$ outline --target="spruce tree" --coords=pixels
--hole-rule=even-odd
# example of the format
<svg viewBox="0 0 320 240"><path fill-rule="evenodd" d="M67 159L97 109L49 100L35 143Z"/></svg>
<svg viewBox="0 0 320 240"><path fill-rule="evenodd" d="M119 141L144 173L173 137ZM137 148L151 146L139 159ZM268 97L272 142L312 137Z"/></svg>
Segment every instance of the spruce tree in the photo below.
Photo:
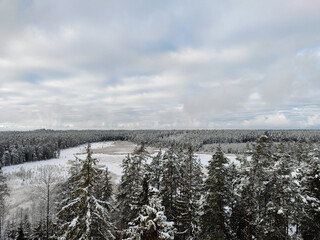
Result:
<svg viewBox="0 0 320 240"><path fill-rule="evenodd" d="M118 226L120 230L128 229L128 224L136 218L143 205L146 203L146 189L148 192L148 185L149 185L147 176L145 175L146 171L146 164L148 153L143 144L135 149L132 155L128 155L122 162L123 173L118 190L117 197L117 205L119 212L119 219ZM147 185L147 188L144 188L144 185Z"/></svg>
<svg viewBox="0 0 320 240"><path fill-rule="evenodd" d="M199 231L200 203L199 203L201 196L203 188L203 180L202 167L200 161L195 156L192 147L189 147L187 151L181 151L182 155L180 172L181 178L179 182L179 193L177 199L177 219L176 226L177 230L176 237L178 239L197 239Z"/></svg>
<svg viewBox="0 0 320 240"><path fill-rule="evenodd" d="M299 187L292 178L291 172L292 174L291 162L293 161L289 153L279 152L275 154L274 153L273 164L269 166L268 171L270 172L268 180L265 183L266 191L265 195L266 207L264 211L263 219L257 227L257 231L259 231L259 238L268 240L287 239L288 237L288 228L293 222L293 214L295 210L295 207L292 201L295 196L295 189Z"/></svg>
<svg viewBox="0 0 320 240"><path fill-rule="evenodd" d="M174 240L174 234L175 230L173 226L173 222L168 222L164 212L164 207L162 206L160 198L155 194L150 200L149 204L143 206L139 215L134 221L134 223L127 231L128 236L127 240Z"/></svg>
<svg viewBox="0 0 320 240"><path fill-rule="evenodd" d="M21 223L17 231L17 235L16 240L26 240L22 224Z"/></svg>
<svg viewBox="0 0 320 240"><path fill-rule="evenodd" d="M5 234L6 235L8 239L16 239L17 233L17 228L16 224L12 221L9 221L7 225L6 231Z"/></svg>
<svg viewBox="0 0 320 240"><path fill-rule="evenodd" d="M148 169L149 169L151 179L150 180L150 184L158 190L160 190L160 183L162 179L163 169L163 157L162 150L160 149L156 156L153 157Z"/></svg>
<svg viewBox="0 0 320 240"><path fill-rule="evenodd" d="M98 182L95 187L95 190L97 198L104 201L109 202L113 192L112 187L110 172L109 173L108 168L107 168L103 171L103 175L102 177Z"/></svg>
<svg viewBox="0 0 320 240"><path fill-rule="evenodd" d="M247 217L246 219L247 223L247 227L246 231L247 239L253 239L251 238L263 235L264 227L258 228L264 220L268 199L268 192L266 186L269 180L269 175L268 168L273 164L272 157L272 151L273 147L267 132L265 134L259 137L256 142L253 146L253 153L252 157L250 161L244 161L241 166L242 176L240 185L242 198L241 199L243 205L246 212Z"/></svg>
<svg viewBox="0 0 320 240"><path fill-rule="evenodd" d="M204 201L202 208L203 214L201 217L201 233L202 239L226 239L228 234L227 223L226 207L230 207L231 204L230 199L231 194L230 187L229 179L228 178L229 174L227 165L228 161L224 155L219 145L216 152L212 157L207 168L208 170L208 176L206 180L205 179L204 190L205 190Z"/></svg>
<svg viewBox="0 0 320 240"><path fill-rule="evenodd" d="M102 171L96 168L97 160L92 157L92 152L89 144L88 143L87 152L87 156L85 160L81 161L81 167L80 171L71 177L76 184L70 194L71 198L68 200L67 205L63 206L61 210L57 213L58 218L65 220L61 225L61 237L65 239L71 240L75 239L88 240L92 238L107 239L114 239L112 232L113 226L109 219L109 215L106 209L106 202L96 198L94 194L94 187L98 180Z"/></svg>
<svg viewBox="0 0 320 240"><path fill-rule="evenodd" d="M0 236L1 238L3 234L2 230L3 224L5 217L5 197L9 195L8 187L6 182L6 178L3 174L1 164L0 165Z"/></svg>
<svg viewBox="0 0 320 240"><path fill-rule="evenodd" d="M178 159L176 147L172 145L165 153L163 157L163 173L162 178L160 184L160 191L168 220L176 222L177 220L177 202L179 187L179 183L181 176L181 164L180 159Z"/></svg>
<svg viewBox="0 0 320 240"><path fill-rule="evenodd" d="M31 238L35 240L39 240L44 239L46 234L45 227L42 223L41 221L37 223L36 223L32 230L31 237Z"/></svg>
<svg viewBox="0 0 320 240"><path fill-rule="evenodd" d="M303 239L320 239L320 152L317 148L310 153L310 157L304 165L303 171L304 173L301 183L303 191L302 194L304 206L303 207L302 217L300 222L299 231L301 232Z"/></svg>

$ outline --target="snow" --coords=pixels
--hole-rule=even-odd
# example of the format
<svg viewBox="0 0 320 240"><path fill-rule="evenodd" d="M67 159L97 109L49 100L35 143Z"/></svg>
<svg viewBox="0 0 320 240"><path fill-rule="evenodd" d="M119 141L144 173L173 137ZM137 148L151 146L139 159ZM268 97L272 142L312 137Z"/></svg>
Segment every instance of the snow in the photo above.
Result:
<svg viewBox="0 0 320 240"><path fill-rule="evenodd" d="M20 171L23 168L25 171L37 169L38 167L52 165L57 166L61 166L67 172L72 163L75 159L75 156L83 160L86 156L86 150L87 144L86 144L75 147L66 149L60 151L60 154L58 158L40 161L28 162L21 164L10 166L3 167L3 173L8 174ZM100 142L96 143L92 143L91 146L92 149L98 149L107 147L112 146L115 142ZM103 155L104 158L106 158L106 154L93 154L93 157L99 159L100 155ZM119 172L119 169L117 167L113 167L115 171ZM110 161L112 165L117 165L114 161ZM122 159L124 157L118 157ZM103 161L106 163L107 161ZM121 165L121 160L120 163Z"/></svg>
<svg viewBox="0 0 320 240"><path fill-rule="evenodd" d="M67 178L69 174L69 170L76 158L84 159L86 156L86 150L87 144L67 149L61 150L58 158L33 162L29 162L17 165L3 167L2 169L5 176L6 176L10 194L7 198L8 208L9 213L7 217L15 213L15 210L19 208L31 208L35 200L34 197L34 192L39 190L39 175L43 167L48 166L52 166L58 178L62 180ZM113 180L118 181L120 180L121 170L121 165L124 155L93 154L93 157L102 160L98 163L98 167L103 169L108 167L111 172L114 173ZM90 148L95 149L106 148L115 144L112 142L99 142L97 143L92 143Z"/></svg>
<svg viewBox="0 0 320 240"><path fill-rule="evenodd" d="M210 159L211 161L212 155L208 154L195 154L196 157L199 158L201 163L203 167L208 166ZM233 154L225 154L225 156L230 162L230 164L233 163L237 166L239 166L241 161L237 160L237 156Z"/></svg>
<svg viewBox="0 0 320 240"><path fill-rule="evenodd" d="M9 206L9 211L14 212L14 209L21 207L26 208L31 207L34 200L32 193L38 185L37 178L42 168L46 166L53 166L59 177L62 180L68 177L70 168L73 164L76 158L85 159L86 157L86 151L87 143L79 146L62 150L61 150L58 158L25 163L11 166L7 166L2 168L4 174L7 178L10 195L8 198ZM128 149L123 148L120 152L122 153L95 153L91 155L99 160L97 164L98 168L103 169L107 167L112 174L113 182L119 183L122 173L122 167L121 169L122 160L127 156ZM115 145L115 142L98 142L96 143L91 143L91 149L94 150L111 147ZM207 165L212 156L209 154L195 154L205 168ZM237 165L240 163L236 160L236 156L228 154L226 157ZM151 157L146 162L151 163ZM157 152L150 155L155 156Z"/></svg>
<svg viewBox="0 0 320 240"><path fill-rule="evenodd" d="M77 217L73 219L69 226L70 227L75 227L77 223L79 217Z"/></svg>
<svg viewBox="0 0 320 240"><path fill-rule="evenodd" d="M208 166L208 163L209 161L212 157L212 155L208 154L195 154L196 157L199 158L202 165L203 166Z"/></svg>
<svg viewBox="0 0 320 240"><path fill-rule="evenodd" d="M280 208L277 213L277 214L282 215L280 214L284 214L283 210L284 209Z"/></svg>
<svg viewBox="0 0 320 240"><path fill-rule="evenodd" d="M289 223L288 234L289 236L293 236L296 232L296 230L297 226L295 225L290 225Z"/></svg>
<svg viewBox="0 0 320 240"><path fill-rule="evenodd" d="M85 159L86 155L86 144L67 149L61 150L58 158L46 160L31 162L10 166L3 167L3 173L7 175L21 171L33 171L40 167L49 165L58 166L65 172L65 176L68 172L68 171L76 157L81 159ZM123 159L125 158L126 154L119 154L115 155L103 154L92 154L93 157L99 160L98 164L99 168L104 168L108 167L109 171L118 177L114 180L117 182L119 181L122 174L122 170L121 165ZM106 148L110 146L114 145L114 142L98 142L96 143L92 143L91 146L92 149L99 149ZM204 167L207 166L209 161L212 157L210 154L195 154L196 157L199 158L201 163ZM227 154L226 156L231 163L238 165L240 164L236 156L237 155ZM148 162L152 161L148 158ZM156 153L151 155L156 156Z"/></svg>
<svg viewBox="0 0 320 240"><path fill-rule="evenodd" d="M122 160L127 156L125 155L117 155L99 154L93 154L92 156L95 158L99 159L99 161L98 166L102 165L105 167L103 168L108 167L108 170L113 173L117 175L119 179L122 174L122 166L121 168ZM86 155L83 156L86 157Z"/></svg>

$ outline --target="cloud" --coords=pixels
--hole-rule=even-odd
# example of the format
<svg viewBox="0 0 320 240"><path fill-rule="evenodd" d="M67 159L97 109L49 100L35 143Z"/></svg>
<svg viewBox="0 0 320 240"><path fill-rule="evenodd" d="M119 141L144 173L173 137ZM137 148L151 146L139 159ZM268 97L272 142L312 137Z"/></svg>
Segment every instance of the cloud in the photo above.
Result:
<svg viewBox="0 0 320 240"><path fill-rule="evenodd" d="M284 127L289 126L294 128L317 126L308 123L315 111L319 111L320 91L319 16L316 11L319 7L317 1L286 0L261 2L251 1L244 2L212 1L161 1L157 2L139 1L97 1L90 2L82 0L60 1L31 1L5 0L0 2L0 112L0 129L67 128L197 128ZM293 108L306 109L311 106L313 111L297 112Z"/></svg>
<svg viewBox="0 0 320 240"><path fill-rule="evenodd" d="M291 124L291 121L287 118L285 114L280 112L270 115L265 115L257 116L253 119L245 120L242 122L242 126L246 128L254 129L257 128L263 128L261 129L272 128L276 129L279 128L290 128Z"/></svg>
<svg viewBox="0 0 320 240"><path fill-rule="evenodd" d="M306 121L302 121L301 123L302 127L307 128L312 128L316 127L319 128L320 126L320 114L316 113L316 114L311 115L313 116L308 116Z"/></svg>
<svg viewBox="0 0 320 240"><path fill-rule="evenodd" d="M232 82L217 82L215 87L200 91L191 97L187 97L184 103L184 110L187 114L194 115L200 115L204 114L212 116L227 112L236 112L244 109L244 104L247 100L246 89L242 89L239 85Z"/></svg>

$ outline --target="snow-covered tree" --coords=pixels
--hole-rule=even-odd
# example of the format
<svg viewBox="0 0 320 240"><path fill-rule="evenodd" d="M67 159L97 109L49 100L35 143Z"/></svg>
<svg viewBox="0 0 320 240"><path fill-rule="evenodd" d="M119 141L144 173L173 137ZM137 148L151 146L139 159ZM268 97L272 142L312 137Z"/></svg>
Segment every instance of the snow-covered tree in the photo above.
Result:
<svg viewBox="0 0 320 240"><path fill-rule="evenodd" d="M97 198L106 202L108 202L110 199L112 195L113 189L112 191L112 186L110 173L108 170L108 168L107 168L103 171L103 175L102 177L98 182L95 187L95 190Z"/></svg>
<svg viewBox="0 0 320 240"><path fill-rule="evenodd" d="M201 217L201 233L202 239L226 239L228 234L227 223L228 218L227 217L226 208L230 208L231 204L231 187L230 189L231 184L229 181L228 159L224 155L220 147L218 147L216 153L212 157L207 168L208 170L208 176L205 181L204 190L205 188L204 202L202 208L203 214Z"/></svg>
<svg viewBox="0 0 320 240"><path fill-rule="evenodd" d="M135 219L142 207L146 202L144 187L143 187L146 183L145 181L147 180L145 175L147 155L148 154L143 144L141 146L135 149L132 155L128 155L122 162L123 173L118 190L117 197L117 207L119 211L119 221L118 225L120 230L127 229L128 227L128 223Z"/></svg>
<svg viewBox="0 0 320 240"><path fill-rule="evenodd" d="M4 219L5 217L5 198L9 193L7 184L6 179L6 178L3 174L1 164L0 166L0 238L2 237L3 233L2 231Z"/></svg>
<svg viewBox="0 0 320 240"><path fill-rule="evenodd" d="M200 201L201 196L203 188L203 181L202 166L199 160L195 156L192 148L190 146L187 151L182 152L182 160L180 172L181 178L179 184L179 193L177 199L177 219L176 226L177 230L176 237L178 239L197 239L199 233Z"/></svg>
<svg viewBox="0 0 320 240"><path fill-rule="evenodd" d="M44 227L41 221L37 223L36 223L33 229L32 228L31 238L35 240L40 240L45 238L46 234L45 229L45 225Z"/></svg>
<svg viewBox="0 0 320 240"><path fill-rule="evenodd" d="M7 238L11 240L12 239L16 239L17 233L17 228L14 222L15 221L9 221L7 225L6 231L5 234Z"/></svg>
<svg viewBox="0 0 320 240"><path fill-rule="evenodd" d="M301 179L301 184L302 192L303 204L299 230L301 232L303 239L320 239L320 152L317 148L310 153L310 157L306 159L307 161L302 164L301 172L303 173L303 177Z"/></svg>
<svg viewBox="0 0 320 240"><path fill-rule="evenodd" d="M182 159L178 159L176 146L171 146L165 153L163 157L163 173L162 178L160 184L160 193L162 197L163 202L168 220L176 222L177 220L177 200L178 196L179 184L181 177L180 172L181 174L181 163Z"/></svg>
<svg viewBox="0 0 320 240"><path fill-rule="evenodd" d="M18 240L26 240L24 230L22 224L19 225L21 226L19 226L17 231L17 235L15 239Z"/></svg>
<svg viewBox="0 0 320 240"><path fill-rule="evenodd" d="M160 190L160 183L162 179L163 169L163 157L162 150L160 149L156 156L153 157L151 163L149 164L150 178L150 183L151 185L159 190Z"/></svg>
<svg viewBox="0 0 320 240"><path fill-rule="evenodd" d="M281 152L281 151L274 154L272 161L273 161L267 170L269 172L269 176L267 180L265 180L265 189L266 187L265 200L266 204L263 215L260 222L256 227L256 231L259 232L259 238L264 239L288 239L289 226L293 224L293 215L295 210L294 204L298 203L293 201L296 193L295 190L299 187L292 177L292 171L291 164L293 161L289 153Z"/></svg>
<svg viewBox="0 0 320 240"><path fill-rule="evenodd" d="M173 222L168 222L164 212L164 208L161 203L161 201L159 197L155 195L150 200L148 205L144 205L138 217L134 221L130 227L127 231L128 236L127 240L174 240L174 234L175 230L173 226Z"/></svg>
<svg viewBox="0 0 320 240"><path fill-rule="evenodd" d="M63 222L60 226L61 232L61 237L65 239L71 240L75 239L80 240L88 240L95 237L101 239L114 239L112 232L113 226L109 219L109 215L105 206L106 202L96 198L94 194L94 187L98 180L102 171L96 168L97 159L93 158L90 144L88 144L87 151L87 156L85 160L81 161L81 168L79 172L71 176L73 182L77 183L70 193L71 198L70 198L65 206L64 205L57 215Z"/></svg>
<svg viewBox="0 0 320 240"><path fill-rule="evenodd" d="M259 228L259 226L264 219L266 211L266 207L268 200L268 192L266 186L269 181L270 174L269 176L268 168L273 164L272 157L272 143L267 133L266 133L260 137L253 146L253 150L252 159L249 161L244 161L241 167L242 174L241 185L241 203L244 208L246 212L247 217L246 219L247 223L247 227L246 231L248 239L250 239L254 236L263 235L259 230L264 231L263 228Z"/></svg>
<svg viewBox="0 0 320 240"><path fill-rule="evenodd" d="M3 166L11 165L12 164L11 161L11 155L9 151L7 150L6 150L3 155L1 161L1 162Z"/></svg>

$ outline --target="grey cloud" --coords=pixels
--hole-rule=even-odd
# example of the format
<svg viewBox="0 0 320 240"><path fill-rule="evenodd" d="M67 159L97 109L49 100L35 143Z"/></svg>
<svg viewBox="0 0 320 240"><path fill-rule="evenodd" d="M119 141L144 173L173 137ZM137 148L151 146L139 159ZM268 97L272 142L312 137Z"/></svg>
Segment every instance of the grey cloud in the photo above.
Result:
<svg viewBox="0 0 320 240"><path fill-rule="evenodd" d="M307 111L304 119L292 108L306 106L319 102L319 42L320 32L318 28L320 21L318 12L320 5L299 0L288 0L263 2L213 1L92 1L31 1L5 0L0 2L0 110L7 113L0 117L0 130L7 127L32 128L44 127L53 128L178 128L243 127L258 126L259 120L263 126L277 127L271 121L276 113L286 111L285 115L292 127L314 126L317 122L311 111Z"/></svg>
<svg viewBox="0 0 320 240"><path fill-rule="evenodd" d="M202 92L197 94L192 98L186 99L184 106L184 111L191 115L200 115L204 114L212 116L219 115L225 112L236 112L244 108L243 104L246 102L247 95L245 89L242 89L241 86L234 85L222 84L215 87Z"/></svg>

